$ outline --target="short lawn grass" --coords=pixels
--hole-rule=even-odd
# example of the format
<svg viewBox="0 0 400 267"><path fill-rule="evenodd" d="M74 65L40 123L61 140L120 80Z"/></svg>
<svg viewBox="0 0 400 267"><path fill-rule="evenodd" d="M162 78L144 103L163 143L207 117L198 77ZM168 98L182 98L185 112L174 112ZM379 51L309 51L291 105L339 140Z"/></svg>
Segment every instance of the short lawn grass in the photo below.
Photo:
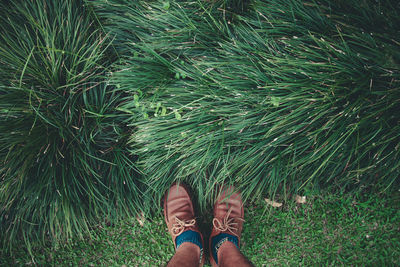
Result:
<svg viewBox="0 0 400 267"><path fill-rule="evenodd" d="M400 212L398 208L400 194L380 197L363 195L356 196L327 194L322 196L308 196L306 204L297 204L293 201L288 201L280 208L272 208L261 200L246 206L245 223L242 239L242 252L257 266L313 266L317 265L332 266L341 265L352 266L395 266L400 264ZM57 249L46 247L34 249L35 261L36 265L71 266L164 266L173 255L174 249L160 212L151 219L145 220L143 226L134 218L112 226L99 227L92 231L93 236L84 240L74 240L71 247L61 247ZM25 266L34 264L28 254L21 249L8 259L4 253L1 258L3 266ZM199 222L206 236L210 229L211 213L206 215Z"/></svg>

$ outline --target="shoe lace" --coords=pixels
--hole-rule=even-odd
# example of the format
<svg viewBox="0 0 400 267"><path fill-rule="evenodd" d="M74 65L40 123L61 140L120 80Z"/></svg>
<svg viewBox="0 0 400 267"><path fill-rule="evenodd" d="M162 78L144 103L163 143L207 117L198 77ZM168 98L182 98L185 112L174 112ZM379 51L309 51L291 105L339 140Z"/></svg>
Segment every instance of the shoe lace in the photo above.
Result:
<svg viewBox="0 0 400 267"><path fill-rule="evenodd" d="M180 220L179 218L175 217L175 222L172 226L172 233L174 236L178 236L179 235L183 232L184 232L185 228L193 226L195 226L196 222L196 220L194 219L183 221L185 220Z"/></svg>
<svg viewBox="0 0 400 267"><path fill-rule="evenodd" d="M237 220L243 221L245 220L239 217L233 218L235 217L229 218L229 217L232 211L232 207L231 207L226 214L226 215L223 219L223 221L218 220L220 219L214 218L213 221L213 225L216 229L217 230L223 232L228 231L233 234L233 235L238 236L237 232L238 230L237 225L239 224L238 223L234 221Z"/></svg>

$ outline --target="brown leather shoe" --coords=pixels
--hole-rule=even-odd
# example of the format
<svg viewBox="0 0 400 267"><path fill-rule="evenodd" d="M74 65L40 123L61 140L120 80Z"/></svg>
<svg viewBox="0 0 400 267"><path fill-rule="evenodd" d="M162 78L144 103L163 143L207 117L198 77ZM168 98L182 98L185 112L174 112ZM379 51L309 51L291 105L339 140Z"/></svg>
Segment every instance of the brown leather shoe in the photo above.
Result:
<svg viewBox="0 0 400 267"><path fill-rule="evenodd" d="M164 215L166 223L168 227L169 233L171 234L175 249L176 249L176 237L188 230L191 230L199 233L203 249L204 249L204 244L202 235L200 232L196 222L195 215L192 202L188 192L189 191L185 185L179 184L174 183L170 188L165 194L164 199ZM203 266L205 257L201 250L201 257L200 266Z"/></svg>
<svg viewBox="0 0 400 267"><path fill-rule="evenodd" d="M238 246L240 246L240 240L244 219L244 214L243 203L241 197L240 192L236 192L233 186L223 188L221 193L216 202L214 207L214 211L213 228L210 236L209 243L210 261L212 266L217 266L212 254L213 251L211 245L212 238L217 235L223 233L232 235L238 237Z"/></svg>

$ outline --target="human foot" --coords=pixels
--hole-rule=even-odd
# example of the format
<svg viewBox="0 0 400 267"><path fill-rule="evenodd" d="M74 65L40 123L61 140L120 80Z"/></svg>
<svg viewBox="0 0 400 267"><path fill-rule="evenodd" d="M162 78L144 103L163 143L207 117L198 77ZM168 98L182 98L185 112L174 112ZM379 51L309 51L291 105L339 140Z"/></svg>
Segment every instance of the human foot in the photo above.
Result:
<svg viewBox="0 0 400 267"><path fill-rule="evenodd" d="M223 189L215 204L214 209L213 229L211 233L209 242L210 254L210 261L213 266L218 266L218 251L226 241L233 243L238 249L240 245L240 239L244 218L244 213L243 204L240 193L234 191L234 186L223 188Z"/></svg>
<svg viewBox="0 0 400 267"><path fill-rule="evenodd" d="M192 243L198 246L200 250L200 266L204 265L203 244L203 239L196 222L193 205L186 186L179 184L180 185L174 183L165 194L164 199L164 217L173 241L176 250L180 245L186 242Z"/></svg>

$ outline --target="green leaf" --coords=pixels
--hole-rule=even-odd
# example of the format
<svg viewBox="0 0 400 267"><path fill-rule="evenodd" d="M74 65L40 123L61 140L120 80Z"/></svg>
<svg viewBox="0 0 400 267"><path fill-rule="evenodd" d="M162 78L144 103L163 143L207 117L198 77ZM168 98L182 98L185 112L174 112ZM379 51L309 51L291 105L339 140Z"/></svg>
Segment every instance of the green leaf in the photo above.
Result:
<svg viewBox="0 0 400 267"><path fill-rule="evenodd" d="M182 116L181 115L178 111L175 111L174 114L175 114L175 118L178 120L181 120Z"/></svg>
<svg viewBox="0 0 400 267"><path fill-rule="evenodd" d="M163 6L161 7L165 10L168 10L170 7L170 2L169 1L165 1L164 3L163 1Z"/></svg>
<svg viewBox="0 0 400 267"><path fill-rule="evenodd" d="M279 97L273 97L275 96L271 97L271 102L274 107L279 107L280 102L279 101Z"/></svg>
<svg viewBox="0 0 400 267"><path fill-rule="evenodd" d="M162 107L161 116L165 116L167 112L167 109L164 107Z"/></svg>
<svg viewBox="0 0 400 267"><path fill-rule="evenodd" d="M139 106L139 99L138 95L135 94L134 97L134 104L137 109Z"/></svg>
<svg viewBox="0 0 400 267"><path fill-rule="evenodd" d="M158 117L158 112L161 106L161 102L157 102L156 109L154 115L156 117Z"/></svg>

